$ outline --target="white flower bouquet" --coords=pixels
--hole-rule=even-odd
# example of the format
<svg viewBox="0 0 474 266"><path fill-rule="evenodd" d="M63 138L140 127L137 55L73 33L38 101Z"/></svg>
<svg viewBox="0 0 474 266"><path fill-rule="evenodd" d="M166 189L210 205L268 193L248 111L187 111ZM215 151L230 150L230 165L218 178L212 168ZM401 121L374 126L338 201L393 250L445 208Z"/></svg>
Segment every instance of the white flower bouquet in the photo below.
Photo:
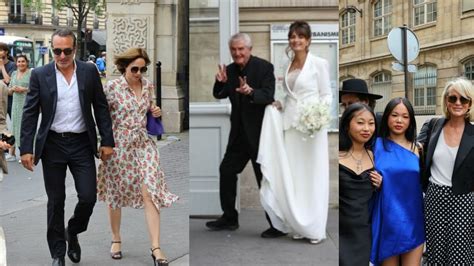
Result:
<svg viewBox="0 0 474 266"><path fill-rule="evenodd" d="M301 102L297 105L297 119L294 120L293 126L295 129L307 135L312 138L314 134L319 131L323 128L328 126L330 122L330 116L329 105L323 102L316 100L307 101Z"/></svg>

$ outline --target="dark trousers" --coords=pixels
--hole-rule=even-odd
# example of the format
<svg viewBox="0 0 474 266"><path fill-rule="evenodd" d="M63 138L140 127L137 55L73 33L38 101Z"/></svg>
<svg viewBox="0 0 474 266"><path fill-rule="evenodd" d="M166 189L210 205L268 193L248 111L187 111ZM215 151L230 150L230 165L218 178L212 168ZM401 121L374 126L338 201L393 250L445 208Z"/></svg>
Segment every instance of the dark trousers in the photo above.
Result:
<svg viewBox="0 0 474 266"><path fill-rule="evenodd" d="M73 177L78 198L78 202L72 216L68 222L68 231L72 234L78 234L86 230L96 201L96 171L93 153L87 133L63 135L50 131L48 135L42 157L42 163L45 187L48 198L47 207L47 239L50 251L52 257L64 257L66 249L65 236L64 212L65 200L66 196L65 191L65 185L66 171L68 166Z"/></svg>
<svg viewBox="0 0 474 266"><path fill-rule="evenodd" d="M261 185L262 175L260 165L256 162L258 151L251 150L250 146L244 137L239 137L233 144L232 146L228 146L225 154L220 166L220 199L221 207L224 213L222 217L231 222L238 222L238 213L235 207L236 199L238 174L242 172L249 160L253 163L252 164L259 189ZM265 213L270 226L273 227L268 215Z"/></svg>

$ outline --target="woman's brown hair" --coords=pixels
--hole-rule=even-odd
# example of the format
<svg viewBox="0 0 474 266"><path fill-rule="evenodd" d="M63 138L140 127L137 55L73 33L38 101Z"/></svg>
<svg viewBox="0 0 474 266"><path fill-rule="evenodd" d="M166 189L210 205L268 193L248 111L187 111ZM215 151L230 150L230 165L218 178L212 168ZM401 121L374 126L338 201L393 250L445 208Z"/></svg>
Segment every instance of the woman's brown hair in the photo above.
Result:
<svg viewBox="0 0 474 266"><path fill-rule="evenodd" d="M121 74L124 74L126 69L129 64L139 58L143 58L145 61L146 65L149 65L151 62L145 49L143 48L139 48L133 47L135 48L130 48L123 52L123 53L119 54L114 57L114 63Z"/></svg>

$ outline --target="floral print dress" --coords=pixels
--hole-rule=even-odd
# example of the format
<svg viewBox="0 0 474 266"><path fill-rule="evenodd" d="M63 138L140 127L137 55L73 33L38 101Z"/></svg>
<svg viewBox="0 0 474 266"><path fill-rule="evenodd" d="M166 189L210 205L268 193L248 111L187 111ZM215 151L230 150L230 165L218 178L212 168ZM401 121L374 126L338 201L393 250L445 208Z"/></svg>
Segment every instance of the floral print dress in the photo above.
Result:
<svg viewBox="0 0 474 266"><path fill-rule="evenodd" d="M168 207L179 198L168 191L160 164L158 147L156 141L147 134L146 125L146 113L149 109L153 94L154 86L146 79L142 78L142 92L141 99L137 98L123 76L117 79L109 81L104 89L108 103L111 117L115 146L112 157L106 161L100 161L97 180L98 194L98 199L107 203L109 207L114 209L124 207L143 208L142 184L146 185L147 189L151 196L153 202L158 210L162 207Z"/></svg>

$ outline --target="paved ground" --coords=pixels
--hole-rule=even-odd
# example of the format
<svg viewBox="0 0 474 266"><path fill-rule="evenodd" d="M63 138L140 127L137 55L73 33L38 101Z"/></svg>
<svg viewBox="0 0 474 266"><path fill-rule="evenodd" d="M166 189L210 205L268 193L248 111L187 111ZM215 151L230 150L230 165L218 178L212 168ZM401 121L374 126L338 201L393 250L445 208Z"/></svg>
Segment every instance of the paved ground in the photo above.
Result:
<svg viewBox="0 0 474 266"><path fill-rule="evenodd" d="M208 220L202 219L190 219L190 247L191 251L190 256L191 265L201 265L214 266L226 265L230 266L245 265L271 265L275 266L280 265L313 265L338 266L339 233L338 228L339 223L338 218L338 209L330 209L329 213L327 231L327 239L318 245L311 245L305 240L293 240L288 236L275 239L264 239L259 236L261 232L268 228L268 226L263 211L257 210L243 210L239 216L240 224L240 228L235 231L210 231L206 229L205 224Z"/></svg>
<svg viewBox="0 0 474 266"><path fill-rule="evenodd" d="M0 184L0 265L2 265L2 255L5 251L2 247L2 226L6 242L6 258L8 266L25 265L50 265L51 261L46 240L46 199L40 165L36 167L33 173L26 171L17 162L9 162L10 172ZM175 135L182 140L177 141L170 138L160 142L161 162L166 176L169 189L180 196L180 201L171 207L162 211L161 232L161 245L168 258L172 261L171 265L189 265L189 242L188 195L189 187L188 183L189 169L188 162L189 138L187 133ZM106 206L102 202L96 204L87 232L78 236L82 247L82 259L80 265L151 265L152 261L149 252L149 242L143 210L139 210L127 208L123 210L122 229L122 250L125 257L119 261L114 261L109 257L110 237ZM67 182L66 219L70 216L77 200L71 176L68 174ZM73 265L66 257L67 265Z"/></svg>

